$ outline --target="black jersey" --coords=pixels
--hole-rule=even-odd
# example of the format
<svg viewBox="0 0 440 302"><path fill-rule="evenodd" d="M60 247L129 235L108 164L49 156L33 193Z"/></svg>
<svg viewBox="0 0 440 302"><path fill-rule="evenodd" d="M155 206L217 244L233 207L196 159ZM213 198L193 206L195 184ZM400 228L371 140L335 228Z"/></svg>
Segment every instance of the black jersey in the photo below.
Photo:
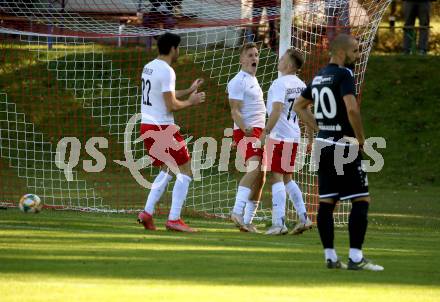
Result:
<svg viewBox="0 0 440 302"><path fill-rule="evenodd" d="M346 68L340 67L336 64L329 64L318 72L312 81L302 93L304 98L314 101L314 116L319 128L318 138L329 139L336 141L345 136L355 137L354 132L349 121L347 112L343 98L343 96L351 94L356 96L354 77L352 71Z"/></svg>

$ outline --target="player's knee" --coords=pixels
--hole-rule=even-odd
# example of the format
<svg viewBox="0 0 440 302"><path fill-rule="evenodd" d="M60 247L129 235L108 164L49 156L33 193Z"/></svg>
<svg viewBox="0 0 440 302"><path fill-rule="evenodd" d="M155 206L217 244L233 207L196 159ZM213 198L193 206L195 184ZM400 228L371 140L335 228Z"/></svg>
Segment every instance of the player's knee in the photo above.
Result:
<svg viewBox="0 0 440 302"><path fill-rule="evenodd" d="M369 205L369 203L365 201L358 201L352 203L352 207L350 215L350 219L363 220L367 220Z"/></svg>
<svg viewBox="0 0 440 302"><path fill-rule="evenodd" d="M187 176L192 178L193 176L192 172L191 167L190 161L186 163L180 166L179 165L179 169L180 173L187 175Z"/></svg>
<svg viewBox="0 0 440 302"><path fill-rule="evenodd" d="M331 198L321 198L319 201L320 206L322 204L329 204L333 206L334 207L336 203L335 199Z"/></svg>
<svg viewBox="0 0 440 302"><path fill-rule="evenodd" d="M292 179L292 174L284 174L283 176L283 180L285 184L288 184Z"/></svg>
<svg viewBox="0 0 440 302"><path fill-rule="evenodd" d="M370 196L362 196L364 197L360 197L352 199L351 201L353 204L357 202L363 202L370 203L371 201L371 200Z"/></svg>
<svg viewBox="0 0 440 302"><path fill-rule="evenodd" d="M283 179L283 175L279 173L274 172L272 173L271 173L269 181L270 185L272 185L279 182L284 182Z"/></svg>
<svg viewBox="0 0 440 302"><path fill-rule="evenodd" d="M320 201L319 206L318 213L320 210L324 212L329 212L333 213L333 212L335 208L335 203L321 202Z"/></svg>
<svg viewBox="0 0 440 302"><path fill-rule="evenodd" d="M261 167L260 164L255 163L256 167L256 168L248 172L247 171L247 175L251 178L253 182L256 182L260 180L262 175L260 174L262 173L260 167Z"/></svg>
<svg viewBox="0 0 440 302"><path fill-rule="evenodd" d="M320 202L317 215L318 223L323 220L333 219L333 212L335 207L335 203Z"/></svg>

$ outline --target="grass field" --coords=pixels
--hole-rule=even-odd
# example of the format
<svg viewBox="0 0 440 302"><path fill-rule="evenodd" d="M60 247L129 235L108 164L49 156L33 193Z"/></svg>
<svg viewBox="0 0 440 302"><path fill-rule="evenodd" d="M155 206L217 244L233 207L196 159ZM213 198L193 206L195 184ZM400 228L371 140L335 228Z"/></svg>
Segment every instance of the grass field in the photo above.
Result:
<svg viewBox="0 0 440 302"><path fill-rule="evenodd" d="M181 301L392 301L439 301L440 291L440 241L440 207L435 203L440 189L425 191L403 190L373 190L374 203L371 208L370 223L364 253L385 267L385 272L330 271L325 268L317 231L313 230L300 236L269 237L259 234L243 234L234 229L230 223L220 220L189 219L190 224L201 231L196 234L183 234L168 232L163 229L164 217L157 220L159 231L147 233L135 223L135 215L94 214L88 213L46 211L36 215L24 214L15 209L0 212L0 283L1 301ZM336 230L336 244L341 258L346 259L348 253L346 228Z"/></svg>
<svg viewBox="0 0 440 302"><path fill-rule="evenodd" d="M326 270L316 230L297 237L290 236L276 237L239 233L227 221L190 218L188 222L202 231L197 234L177 234L164 231L165 217L158 217L160 231L146 234L135 222L135 215L119 215L46 210L37 215L26 215L15 209L0 210L0 301L128 301L137 300L160 301L377 301L440 301L440 246L439 161L436 155L440 147L439 127L438 84L440 65L439 57L394 56L371 56L365 80L362 110L367 136L383 136L387 141L387 148L381 151L385 160L384 170L377 174L369 174L373 200L365 250L366 255L385 267L381 273ZM62 77L75 79L73 74L54 75L45 62L36 60L37 54L22 50L4 50L3 62L18 62L1 68L0 86L17 105L18 112L24 112L50 142L56 142L61 135L77 135L84 140L93 135L108 135L109 131L98 118L83 118L91 115L73 95L71 83ZM135 185L127 171L118 169L113 165L98 175L82 176L93 183L102 192L105 199L113 198L118 202L125 198L131 206L142 206L146 191ZM10 200L17 200L26 184L18 177L5 158L0 160L1 188ZM111 58L116 64L136 66L136 70L121 66L134 81L144 61L138 54L115 52ZM217 96L217 103L211 103L208 109L222 116L221 123L230 124L225 100ZM346 260L348 239L346 227L337 229L337 245L340 256ZM208 114L200 110L179 118L203 119L206 124ZM62 122L71 116L82 117L82 122L64 127ZM122 151L121 147L108 150L118 160ZM118 114L97 112L108 120ZM194 127L186 130L197 131L201 136L207 129ZM76 57L66 54L65 62L71 62ZM102 106L112 101L106 94ZM181 65L176 72L190 72ZM104 77L102 73L94 72L93 77ZM215 82L206 84L209 89L216 86ZM87 81L83 84L92 85L98 82ZM183 84L187 86L190 82L186 77ZM216 93L225 94L222 87ZM265 201L271 201L267 191ZM47 124L44 119L56 121ZM62 80L54 81L57 76Z"/></svg>

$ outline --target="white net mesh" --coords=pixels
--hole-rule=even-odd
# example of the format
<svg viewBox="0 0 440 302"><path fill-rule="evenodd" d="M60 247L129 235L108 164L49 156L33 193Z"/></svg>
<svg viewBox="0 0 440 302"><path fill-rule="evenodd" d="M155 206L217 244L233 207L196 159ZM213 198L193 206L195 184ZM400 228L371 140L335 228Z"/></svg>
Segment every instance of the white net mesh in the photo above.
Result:
<svg viewBox="0 0 440 302"><path fill-rule="evenodd" d="M2 183L1 200L18 200L19 196L31 190L42 197L46 204L71 208L114 210L136 210L143 207L147 192L133 178L129 171L114 161L124 159L124 131L130 118L140 110L140 96L139 79L143 65L156 56L154 36L168 30L178 33L182 36L181 58L176 67L178 89L187 87L195 77L205 77L204 89L208 94L207 106L176 113L176 122L182 127L181 132L194 137L193 142L202 137L214 137L217 143L216 158L206 158L206 150L192 152L193 166L205 167L191 185L186 204L186 208L211 215L226 216L234 202L238 176L234 166L235 152L231 152L231 164L226 168L219 165L220 149L228 147L231 137L224 134L224 129L232 126L226 92L226 83L239 71L238 48L244 41L257 41L260 48L260 64L257 77L265 93L277 75L276 31L279 21L280 7L273 0L247 1L209 0L201 1L118 1L112 0L67 1L0 1L0 9L3 21L0 33L5 38L1 44L0 91L1 152L0 167ZM300 76L307 82L318 69L326 64L328 41L338 32L351 32L361 40L362 59L355 69L358 91L360 92L368 56L377 27L389 0L349 1L304 1L294 2L292 46L305 54L306 64ZM303 191L309 212L315 213L317 205L317 187L315 174L310 169L303 141L297 156L295 179ZM55 152L58 142L64 137L78 137L81 148L78 163L73 169L73 181L67 181L65 173L56 163ZM93 137L106 137L109 147L100 149L106 159L105 169L96 173L86 173L83 162L92 158L84 151L87 141ZM270 189L266 192L258 217L265 218L270 216ZM337 222L346 222L348 205L343 203L336 218ZM143 144L131 145L135 160L144 156ZM151 179L158 171L148 168L143 171L144 178ZM167 193L161 206L168 208L170 197ZM295 218L294 208L288 206L288 218ZM133 141L140 134L136 126Z"/></svg>

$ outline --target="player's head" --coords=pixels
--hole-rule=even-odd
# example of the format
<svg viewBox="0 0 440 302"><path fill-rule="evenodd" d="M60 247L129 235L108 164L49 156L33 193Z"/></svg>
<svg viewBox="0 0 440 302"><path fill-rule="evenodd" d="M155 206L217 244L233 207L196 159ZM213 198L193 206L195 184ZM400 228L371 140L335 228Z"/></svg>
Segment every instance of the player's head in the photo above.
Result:
<svg viewBox="0 0 440 302"><path fill-rule="evenodd" d="M240 61L243 70L251 74L255 75L259 61L259 54L258 49L256 44L252 42L253 43L247 43L241 46L240 51Z"/></svg>
<svg viewBox="0 0 440 302"><path fill-rule="evenodd" d="M159 37L157 41L157 45L159 53L159 55L166 55L164 56L170 55L173 63L177 60L179 54L179 50L178 48L181 40L180 36L172 33L167 32L160 36Z"/></svg>
<svg viewBox="0 0 440 302"><path fill-rule="evenodd" d="M299 52L293 49L288 49L285 53L280 59L280 60L278 64L278 71L279 71L283 74L295 74L302 66L304 62L304 60L303 55Z"/></svg>
<svg viewBox="0 0 440 302"><path fill-rule="evenodd" d="M355 62L360 58L359 47L358 41L352 36L347 34L338 34L335 38L330 45L330 52L332 59L335 59L345 66L349 66Z"/></svg>

